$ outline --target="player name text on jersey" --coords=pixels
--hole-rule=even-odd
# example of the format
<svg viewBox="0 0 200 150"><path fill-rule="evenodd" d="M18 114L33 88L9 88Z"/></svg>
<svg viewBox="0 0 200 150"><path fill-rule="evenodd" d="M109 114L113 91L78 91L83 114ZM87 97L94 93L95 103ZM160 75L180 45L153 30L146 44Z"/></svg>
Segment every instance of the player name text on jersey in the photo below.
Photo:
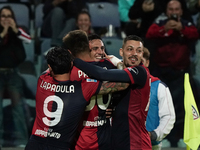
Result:
<svg viewBox="0 0 200 150"><path fill-rule="evenodd" d="M78 77L80 78L84 77L82 78L87 78L89 76L83 72L84 71L78 70Z"/></svg>
<svg viewBox="0 0 200 150"><path fill-rule="evenodd" d="M69 93L74 93L75 91L74 85L69 85L71 86L65 85L59 85L53 84L46 82L42 81L40 85L40 87L46 90L49 90L54 92Z"/></svg>

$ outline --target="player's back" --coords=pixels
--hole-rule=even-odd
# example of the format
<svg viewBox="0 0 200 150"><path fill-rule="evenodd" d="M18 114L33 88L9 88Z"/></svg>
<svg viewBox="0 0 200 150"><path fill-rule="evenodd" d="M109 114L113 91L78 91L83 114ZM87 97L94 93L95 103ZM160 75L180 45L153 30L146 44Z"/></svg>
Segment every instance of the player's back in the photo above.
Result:
<svg viewBox="0 0 200 150"><path fill-rule="evenodd" d="M151 150L151 141L145 126L146 118L148 110L149 103L150 89L150 75L147 69L145 68L144 72L146 79L146 81L142 87L141 86L137 84L133 84L135 79L130 79L133 81L131 86L127 89L125 91L121 91L121 94L119 98L120 100L117 106L116 107L115 112L113 117L112 136L112 145L114 150L139 150L137 149L144 150ZM128 70L133 68L128 68L127 67L126 72L130 72ZM132 78L130 73L130 78Z"/></svg>
<svg viewBox="0 0 200 150"><path fill-rule="evenodd" d="M90 102L87 106L84 114L82 123L80 126L80 131L81 131L76 144L75 149L78 150L87 150L91 149L100 150L110 150L111 148L111 140L110 142L111 136L111 127L109 119L106 118L105 112L110 102L110 95L98 95L92 97ZM73 66L70 79L73 80L80 80L84 78L88 78L88 76L83 72L77 68ZM114 66L109 60L104 59L99 62L89 62L91 63L102 67L106 69L116 68Z"/></svg>
<svg viewBox="0 0 200 150"><path fill-rule="evenodd" d="M92 95L97 93L101 85L98 81L92 82L87 82L87 80L73 81L68 80L66 81L59 81L51 77L50 73L48 71L39 77L38 81L36 99L36 117L33 128L32 133L31 139L35 140L45 145L49 145L55 147L66 149L70 148L74 138L75 133L77 132L77 128L81 119L86 106Z"/></svg>

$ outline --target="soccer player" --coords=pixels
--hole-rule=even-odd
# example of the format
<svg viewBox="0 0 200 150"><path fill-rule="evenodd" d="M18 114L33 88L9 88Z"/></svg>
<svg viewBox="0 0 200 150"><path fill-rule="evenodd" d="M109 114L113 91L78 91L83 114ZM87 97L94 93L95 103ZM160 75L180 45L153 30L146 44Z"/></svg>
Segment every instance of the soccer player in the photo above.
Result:
<svg viewBox="0 0 200 150"><path fill-rule="evenodd" d="M112 148L115 150L139 150L137 149L144 150L151 150L151 141L145 124L148 110L149 106L150 86L150 76L149 72L147 68L141 64L141 60L143 55L143 48L144 48L142 39L138 36L130 35L125 38L123 44L122 48L120 50L120 54L123 58L124 70L120 70L116 69L105 70L97 66L92 65L81 60L77 58L74 61L74 65L86 73L91 77L96 78L100 80L113 81L127 82L131 82L131 86L127 89L121 94L120 101L115 110L113 118L112 135Z"/></svg>
<svg viewBox="0 0 200 150"><path fill-rule="evenodd" d="M52 150L69 150L72 145L73 140L80 121L86 106L92 96L96 94L105 94L116 91L125 89L129 85L120 83L102 83L96 80L90 79L85 79L78 81L70 81L70 73L73 64L71 55L69 51L63 48L59 47L54 47L48 52L46 57L49 69L46 71L39 77L36 98L36 117L32 131L32 134L26 146L25 150L37 150L41 149Z"/></svg>
<svg viewBox="0 0 200 150"><path fill-rule="evenodd" d="M174 125L175 119L175 114L173 102L171 94L166 84L164 83L158 78L151 75L151 79L150 100L149 110L147 116L146 127L149 132L151 139L152 146L152 150L161 150L162 144L162 140L169 134L172 129ZM142 60L143 64L148 68L149 64L150 53L147 48L144 48L144 52Z"/></svg>
<svg viewBox="0 0 200 150"><path fill-rule="evenodd" d="M80 122L79 132L76 143L75 148L77 150L81 149L82 150L88 150L93 149L98 150L96 149L103 150L110 150L111 148L111 125L109 119L106 119L106 117L105 113L107 108L110 103L111 97L110 95L96 95L91 98L90 102L87 106L81 123ZM96 34L92 34L88 36L88 41L87 39L84 32L74 31L72 31L63 38L64 44L68 45L71 45L68 48L74 56L84 60L90 63L100 66L105 69L111 69L116 68L112 62L111 64L111 61L107 59L102 59L104 58L105 48L101 38L97 35ZM78 54L82 52L80 51L74 51L79 49L76 43L76 42L70 40L70 39L75 40L73 39L78 39L78 41L85 41L90 49L88 58L85 58L85 55L80 55ZM84 78L88 78L88 76L83 72L79 69L75 67L72 68L70 79L73 80L80 80ZM71 44L68 44L69 40ZM115 59L114 57L110 59Z"/></svg>

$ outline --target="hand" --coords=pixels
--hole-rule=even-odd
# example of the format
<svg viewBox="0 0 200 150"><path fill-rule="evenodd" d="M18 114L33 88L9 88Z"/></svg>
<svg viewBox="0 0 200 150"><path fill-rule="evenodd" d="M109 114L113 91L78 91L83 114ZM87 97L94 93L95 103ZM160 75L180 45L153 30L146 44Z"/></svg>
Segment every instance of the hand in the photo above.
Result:
<svg viewBox="0 0 200 150"><path fill-rule="evenodd" d="M151 138L151 133L149 131L148 133Z"/></svg>
<svg viewBox="0 0 200 150"><path fill-rule="evenodd" d="M2 39L8 32L9 24L7 21L3 21L2 23L1 21L1 24L3 28L3 30L0 35Z"/></svg>
<svg viewBox="0 0 200 150"><path fill-rule="evenodd" d="M104 50L103 54L103 58L109 59L109 60L115 56L112 55L107 55Z"/></svg>
<svg viewBox="0 0 200 150"><path fill-rule="evenodd" d="M14 32L17 33L18 33L18 29L16 25L16 23L13 18L10 18L8 19L9 23L9 27L11 27Z"/></svg>
<svg viewBox="0 0 200 150"><path fill-rule="evenodd" d="M182 30L183 27L181 22L179 20L179 23L178 21L173 29L174 30L178 31Z"/></svg>
<svg viewBox="0 0 200 150"><path fill-rule="evenodd" d="M106 110L106 118L111 118L113 113L113 109L109 108L107 109Z"/></svg>
<svg viewBox="0 0 200 150"><path fill-rule="evenodd" d="M137 24L137 28L140 28L141 24L141 19L140 18L131 20L129 21L132 22L135 24Z"/></svg>
<svg viewBox="0 0 200 150"><path fill-rule="evenodd" d="M165 31L167 32L175 26L176 21L172 20L168 20L166 24L164 26Z"/></svg>
<svg viewBox="0 0 200 150"><path fill-rule="evenodd" d="M169 31L170 29L180 31L182 28L182 23L180 21L171 20L167 21L167 22L164 27L165 31Z"/></svg>
<svg viewBox="0 0 200 150"><path fill-rule="evenodd" d="M123 70L124 69L124 65L123 62L119 62L117 65L117 69Z"/></svg>
<svg viewBox="0 0 200 150"><path fill-rule="evenodd" d="M104 51L104 55L105 57L103 58L109 59L113 64L113 65L117 67L119 65L117 64L121 62L121 60L120 59L113 55L107 55Z"/></svg>
<svg viewBox="0 0 200 150"><path fill-rule="evenodd" d="M142 5L142 8L144 12L149 12L154 10L154 2L153 1L149 2L151 1L147 1L145 0Z"/></svg>

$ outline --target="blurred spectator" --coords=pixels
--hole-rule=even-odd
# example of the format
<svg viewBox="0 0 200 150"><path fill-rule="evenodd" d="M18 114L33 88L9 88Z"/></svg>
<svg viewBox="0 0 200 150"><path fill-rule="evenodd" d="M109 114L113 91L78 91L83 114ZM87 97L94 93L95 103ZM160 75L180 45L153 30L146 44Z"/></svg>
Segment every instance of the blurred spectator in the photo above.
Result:
<svg viewBox="0 0 200 150"><path fill-rule="evenodd" d="M5 119L13 119L12 121L14 125L12 124L9 129L9 133L10 139L8 140L14 140L13 143L9 143L10 141L4 141L4 146L16 146L25 145L28 139L28 135L24 112L23 97L24 96L23 91L23 83L22 79L19 75L17 69L18 65L24 61L26 57L25 51L22 42L22 40L29 43L30 41L30 36L25 33L22 29L17 26L14 13L10 6L3 6L0 11L0 141L1 146L3 141L3 136L5 129L8 125L7 123L3 130L3 126L3 107L2 102L5 95L11 99L11 111L6 110L6 115L11 114L11 116L4 118Z"/></svg>
<svg viewBox="0 0 200 150"><path fill-rule="evenodd" d="M167 2L168 4L169 0L135 0L134 4L132 6L129 11L128 15L131 21L130 22L127 26L126 28L126 32L124 32L128 35L135 34L140 36L144 38L148 29L158 16L166 10ZM186 20L192 21L192 19L187 7L186 4L185 0L180 0L181 3L184 9L182 10L188 13L183 13L183 18L188 19Z"/></svg>
<svg viewBox="0 0 200 150"><path fill-rule="evenodd" d="M126 35L136 34L137 35L143 38L145 45L149 50L151 52L151 56L155 56L154 55L154 51L155 47L154 42L147 40L145 37L147 31L150 26L154 21L164 10L163 8L164 6L162 5L160 0L135 0L135 2L131 8L130 9L128 14L131 21L126 25L125 30ZM152 57L150 59L151 63L149 67L150 70L154 62L151 59Z"/></svg>
<svg viewBox="0 0 200 150"><path fill-rule="evenodd" d="M94 33L94 32L91 26L91 19L90 15L87 10L84 10L80 12L77 16L76 21L77 29L78 29L85 31L89 36L89 34Z"/></svg>
<svg viewBox="0 0 200 150"><path fill-rule="evenodd" d="M135 0L118 0L118 4L119 8L118 6L120 16L121 28L121 29L123 32L126 25L130 20L129 16L128 15L129 10L133 4L134 4Z"/></svg>
<svg viewBox="0 0 200 150"><path fill-rule="evenodd" d="M169 88L171 92L175 109L176 117L177 118L174 127L171 132L166 138L170 141L172 147L180 146L180 147L185 145L182 141L183 136L184 116L184 76L185 72L189 71L190 61L190 54L191 50L190 47L198 37L198 32L196 27L189 21L182 18L183 11L181 7L181 3L177 0L172 0L168 2L166 12L166 18L161 18L163 19L157 21L151 25L146 34L146 38L151 39L156 39L156 46L154 59L155 65L150 71L153 76L158 77L165 83L166 83Z"/></svg>
<svg viewBox="0 0 200 150"><path fill-rule="evenodd" d="M23 4L27 6L29 10L29 15L30 19L34 19L34 17L32 11L31 4L37 3L35 1L31 0L1 0L3 1L0 0L0 2L5 3L3 2L8 3L16 3Z"/></svg>
<svg viewBox="0 0 200 150"><path fill-rule="evenodd" d="M188 7L192 14L197 14L198 12L198 15L197 20L193 21L196 22L196 25L199 32L200 32L200 14L199 16L200 8L200 0L188 0Z"/></svg>
<svg viewBox="0 0 200 150"><path fill-rule="evenodd" d="M163 11L162 4L161 6L160 0L135 0L134 4L132 6L129 11L128 15L131 21L130 22L126 27L125 32L127 35L134 34L135 34L144 38L149 27L154 21Z"/></svg>
<svg viewBox="0 0 200 150"><path fill-rule="evenodd" d="M62 43L62 37L70 31L74 30L76 27L76 19L75 19L79 11L81 11L85 6L85 1L79 0L46 0L44 4L43 11L44 15L44 19L41 32L42 36L52 38L51 45L52 46L61 45Z"/></svg>
<svg viewBox="0 0 200 150"><path fill-rule="evenodd" d="M192 15L189 9L188 8L188 3L187 5L188 1L189 0L179 0L180 4L181 2L182 10L182 18L191 22L193 22L193 20L191 16ZM163 8L165 8L162 10L166 10L167 9L167 5L170 0L161 0L162 4L163 4Z"/></svg>
<svg viewBox="0 0 200 150"><path fill-rule="evenodd" d="M151 63L149 67L150 71L151 69L151 68L154 63L152 60L152 58L154 55L154 51L155 47L154 42L150 41L147 39L145 37L146 34L148 29L155 20L157 17L162 18L163 18L166 9L167 3L171 0L135 0L134 4L133 5L130 9L128 14L131 21L126 25L125 30L126 35L136 34L137 35L143 38L145 45L149 50L151 52L151 56L152 56L150 59ZM183 13L182 17L186 19L187 20L192 21L191 15L190 14L187 8L185 0L180 0L184 12Z"/></svg>

